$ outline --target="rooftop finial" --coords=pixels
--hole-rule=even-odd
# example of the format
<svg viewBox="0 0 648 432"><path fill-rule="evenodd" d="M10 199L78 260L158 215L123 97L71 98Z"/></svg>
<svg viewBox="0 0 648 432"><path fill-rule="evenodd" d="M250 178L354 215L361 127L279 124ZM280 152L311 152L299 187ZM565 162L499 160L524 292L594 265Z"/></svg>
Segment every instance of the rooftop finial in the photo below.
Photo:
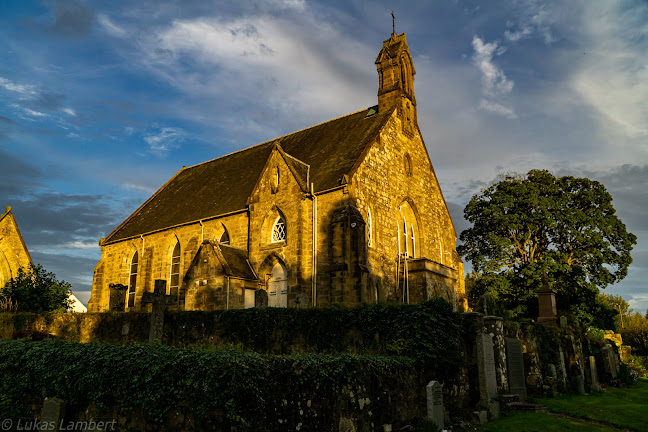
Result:
<svg viewBox="0 0 648 432"><path fill-rule="evenodd" d="M392 34L395 34L395 18L393 10L391 13L392 19L392 24L393 30Z"/></svg>

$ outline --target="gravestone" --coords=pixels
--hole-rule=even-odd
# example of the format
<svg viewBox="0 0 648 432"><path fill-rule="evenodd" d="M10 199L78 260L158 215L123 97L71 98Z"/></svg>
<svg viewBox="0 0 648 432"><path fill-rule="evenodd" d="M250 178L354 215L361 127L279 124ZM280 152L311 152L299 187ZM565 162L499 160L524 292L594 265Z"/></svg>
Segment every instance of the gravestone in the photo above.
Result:
<svg viewBox="0 0 648 432"><path fill-rule="evenodd" d="M585 384L584 386L585 381L583 376L582 375L578 375L576 378L577 393L580 395L584 395L586 394L585 389Z"/></svg>
<svg viewBox="0 0 648 432"><path fill-rule="evenodd" d="M442 385L436 381L430 381L426 387L427 403L427 418L434 423L440 430L444 430L444 419L443 400Z"/></svg>
<svg viewBox="0 0 648 432"><path fill-rule="evenodd" d="M598 378L597 370L596 365L596 361L594 356L590 356L589 359L590 369L591 387L592 391L597 391L597 392L601 390Z"/></svg>
<svg viewBox="0 0 648 432"><path fill-rule="evenodd" d="M261 289L255 291L255 307L260 308L268 307L268 295L266 291Z"/></svg>
<svg viewBox="0 0 648 432"><path fill-rule="evenodd" d="M477 358L479 381L480 400L488 406L491 416L495 417L499 417L499 406L497 402L493 402L492 399L497 396L497 388L495 360L492 337L490 334L482 333L477 339Z"/></svg>
<svg viewBox="0 0 648 432"><path fill-rule="evenodd" d="M506 344L507 360L508 376L510 393L514 394L518 394L521 400L527 399L526 375L524 368L524 364L521 341L515 338L506 338Z"/></svg>
<svg viewBox="0 0 648 432"><path fill-rule="evenodd" d="M610 344L606 344L602 349L603 359L605 371L607 373L613 378L616 379L618 375L618 359L616 354L614 350Z"/></svg>
<svg viewBox="0 0 648 432"><path fill-rule="evenodd" d="M126 294L128 286L121 284L109 284L109 311L124 311L125 309Z"/></svg>
<svg viewBox="0 0 648 432"><path fill-rule="evenodd" d="M549 373L549 377L555 380L556 378L557 380L557 370L555 365L554 364L550 364L548 365Z"/></svg>
<svg viewBox="0 0 648 432"><path fill-rule="evenodd" d="M61 429L59 427L65 415L66 403L64 400L57 398L45 398L41 414L41 425L48 425L47 430L57 432ZM52 425L52 428L48 427Z"/></svg>
<svg viewBox="0 0 648 432"><path fill-rule="evenodd" d="M149 343L153 343L156 341L161 341L163 336L164 316L165 310L167 306L178 304L176 296L166 295L166 280L157 279L155 282L154 292L145 292L142 297L141 303L144 304L151 303L152 307L149 336Z"/></svg>
<svg viewBox="0 0 648 432"><path fill-rule="evenodd" d="M556 291L549 286L549 280L547 274L542 274L543 287L536 291L538 296L539 316L536 322L553 325L557 325L557 312L555 298Z"/></svg>
<svg viewBox="0 0 648 432"><path fill-rule="evenodd" d="M568 320L566 316L560 316L559 318L560 328L565 329L569 328L568 327Z"/></svg>

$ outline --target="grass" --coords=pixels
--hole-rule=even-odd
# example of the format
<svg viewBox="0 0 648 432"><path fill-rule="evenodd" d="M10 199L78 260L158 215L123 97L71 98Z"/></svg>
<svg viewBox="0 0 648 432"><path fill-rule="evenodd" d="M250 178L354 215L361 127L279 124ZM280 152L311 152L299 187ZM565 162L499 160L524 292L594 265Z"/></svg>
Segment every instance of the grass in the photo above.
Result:
<svg viewBox="0 0 648 432"><path fill-rule="evenodd" d="M477 430L485 432L557 432L570 431L597 432L627 430L641 432L648 432L648 380L641 378L633 388L609 388L603 393L595 393L583 396L575 395L562 396L549 399L536 399L535 402L546 405L550 413L513 412L492 422Z"/></svg>
<svg viewBox="0 0 648 432"><path fill-rule="evenodd" d="M551 399L540 399L536 402L544 404L550 411L577 417L608 423L615 426L640 431L648 431L648 379L639 379L633 388L628 389L609 387L605 393L594 393L584 396L563 396Z"/></svg>
<svg viewBox="0 0 648 432"><path fill-rule="evenodd" d="M607 428L590 424L581 420L560 418L548 414L542 413L521 412L517 411L489 423L485 427L477 430L488 432L580 432L608 432L615 429Z"/></svg>

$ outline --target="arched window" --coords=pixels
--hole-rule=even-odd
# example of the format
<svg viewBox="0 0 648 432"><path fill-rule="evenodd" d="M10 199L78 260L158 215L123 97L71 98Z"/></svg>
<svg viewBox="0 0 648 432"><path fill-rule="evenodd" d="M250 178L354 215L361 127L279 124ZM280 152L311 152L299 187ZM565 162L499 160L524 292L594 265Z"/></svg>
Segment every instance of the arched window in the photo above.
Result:
<svg viewBox="0 0 648 432"><path fill-rule="evenodd" d="M283 217L279 216L276 220L273 226L272 232L272 236L271 241L274 242L281 242L286 240L286 225Z"/></svg>
<svg viewBox="0 0 648 432"><path fill-rule="evenodd" d="M130 264L129 281L127 299L127 308L134 307L135 301L136 284L137 280L138 264L138 251L135 251L132 257Z"/></svg>
<svg viewBox="0 0 648 432"><path fill-rule="evenodd" d="M367 214L367 222L366 226L367 232L367 244L370 248L371 247L373 246L372 227L372 217L370 209L368 209Z"/></svg>
<svg viewBox="0 0 648 432"><path fill-rule="evenodd" d="M227 229L225 227L225 230L221 236L219 242L220 243L229 245L230 243L230 237Z"/></svg>
<svg viewBox="0 0 648 432"><path fill-rule="evenodd" d="M420 228L416 214L409 201L404 201L398 208L398 217L397 215L398 229L399 253L403 256L414 258L421 255L421 245L417 245L417 236L419 239L423 238L420 232Z"/></svg>
<svg viewBox="0 0 648 432"><path fill-rule="evenodd" d="M403 218L403 231L404 249L404 255L409 256L408 238L407 227L407 222L405 218Z"/></svg>
<svg viewBox="0 0 648 432"><path fill-rule="evenodd" d="M412 175L412 162L411 158L409 154L406 154L404 160L405 172L408 177L411 177Z"/></svg>
<svg viewBox="0 0 648 432"><path fill-rule="evenodd" d="M172 255L170 273L170 280L169 287L167 293L173 296L177 296L178 295L180 280L180 254L181 250L179 241L176 244L173 250Z"/></svg>
<svg viewBox="0 0 648 432"><path fill-rule="evenodd" d="M412 224L411 227L411 239L412 245L411 256L414 258L416 258L416 243L414 226Z"/></svg>

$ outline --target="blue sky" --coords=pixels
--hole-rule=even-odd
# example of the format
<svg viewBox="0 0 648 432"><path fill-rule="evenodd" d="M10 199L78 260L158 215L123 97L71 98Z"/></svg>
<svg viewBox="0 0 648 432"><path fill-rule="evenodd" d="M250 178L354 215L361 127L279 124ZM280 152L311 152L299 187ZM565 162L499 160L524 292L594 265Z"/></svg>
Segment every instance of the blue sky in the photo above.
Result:
<svg viewBox="0 0 648 432"><path fill-rule="evenodd" d="M533 168L548 169L559 175L585 176L601 181L612 194L619 216L638 238L628 278L605 291L621 295L643 314L648 306L648 57L648 4L644 1L539 1L525 0L490 2L455 0L424 2L351 1L315 2L296 0L240 1L7 1L0 2L0 206L11 205L34 260L73 284L76 295L86 303L89 297L93 268L100 256L98 242L184 165L192 165L377 103L378 81L374 61L383 40L391 34L391 9L396 13L396 31L406 33L416 69L415 87L420 126L458 231L466 227L461 211L471 196L505 172L525 172Z"/></svg>

